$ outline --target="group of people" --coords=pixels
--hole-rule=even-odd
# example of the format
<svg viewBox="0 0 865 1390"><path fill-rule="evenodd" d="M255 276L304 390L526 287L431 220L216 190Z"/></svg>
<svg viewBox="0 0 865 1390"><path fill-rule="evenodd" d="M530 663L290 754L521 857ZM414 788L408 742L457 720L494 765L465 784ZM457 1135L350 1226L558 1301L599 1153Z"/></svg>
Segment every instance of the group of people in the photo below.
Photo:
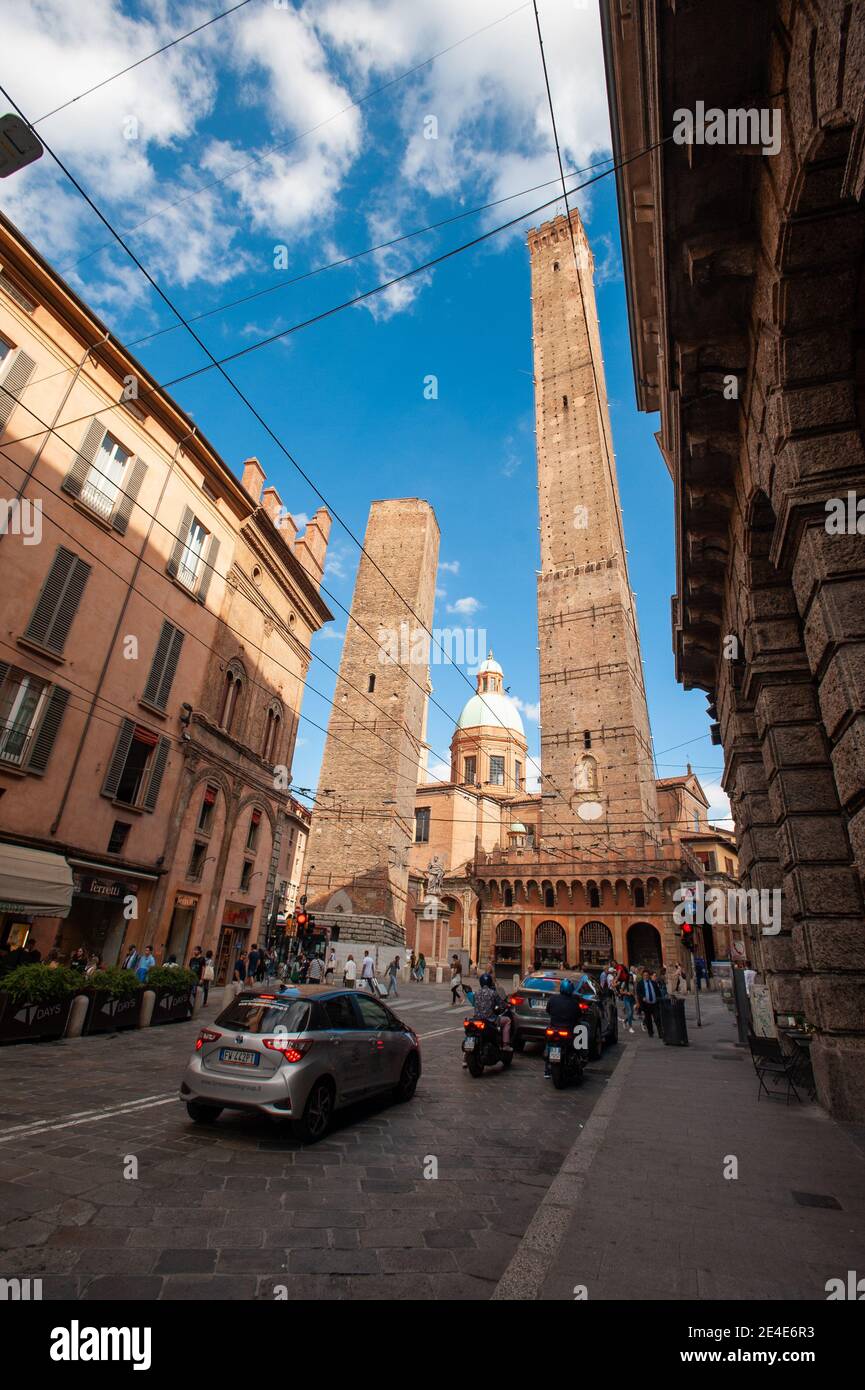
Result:
<svg viewBox="0 0 865 1390"><path fill-rule="evenodd" d="M641 1028L651 1036L663 1037L663 1017L660 1005L665 997L683 997L688 991L687 975L681 963L676 962L671 980L668 983L666 967L636 969L613 960L600 971L599 984L601 990L610 990L622 1004L625 1025L633 1035L635 1012L638 1017Z"/></svg>

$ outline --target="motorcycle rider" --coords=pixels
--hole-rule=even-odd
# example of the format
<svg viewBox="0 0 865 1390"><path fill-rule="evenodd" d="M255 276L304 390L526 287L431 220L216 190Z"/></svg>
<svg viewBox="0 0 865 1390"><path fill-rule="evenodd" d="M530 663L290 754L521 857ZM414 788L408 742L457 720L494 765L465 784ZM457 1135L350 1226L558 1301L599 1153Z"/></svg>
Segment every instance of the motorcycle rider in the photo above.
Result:
<svg viewBox="0 0 865 1390"><path fill-rule="evenodd" d="M513 1050L510 1044L510 1035L511 1021L508 1001L496 987L493 977L488 971L480 976L478 989L474 991L474 1016L492 1022L497 1022L500 1026L502 1038L502 1050L508 1052ZM467 1066L467 1061L464 1055L463 1066Z"/></svg>
<svg viewBox="0 0 865 1390"><path fill-rule="evenodd" d="M581 1014L579 997L573 981L564 978L560 984L559 994L551 996L547 1002L547 1009L552 1026L572 1030L580 1020ZM549 1079L551 1075L548 1046L545 1050L545 1063L544 1078Z"/></svg>

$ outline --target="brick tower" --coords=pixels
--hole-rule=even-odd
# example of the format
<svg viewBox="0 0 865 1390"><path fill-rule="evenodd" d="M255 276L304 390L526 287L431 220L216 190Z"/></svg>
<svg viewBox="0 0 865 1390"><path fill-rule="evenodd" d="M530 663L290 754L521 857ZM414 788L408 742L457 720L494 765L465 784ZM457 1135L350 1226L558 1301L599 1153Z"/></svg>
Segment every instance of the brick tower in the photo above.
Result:
<svg viewBox="0 0 865 1390"><path fill-rule="evenodd" d="M410 846L413 840L414 800L423 740L429 649L422 629L432 625L440 531L432 507L426 501L410 498L372 502L365 537L365 554L361 556L344 643L319 780L319 789L307 851L310 904L317 915L339 909L354 940L402 940L406 914Z"/></svg>
<svg viewBox="0 0 865 1390"><path fill-rule="evenodd" d="M579 280L566 216L561 216L528 234L531 264L541 566L538 587L544 840L563 850L607 843L620 849L626 842L638 851L657 836L657 807L650 734L633 595L629 583L593 283L593 260L578 212L571 213L579 267Z"/></svg>

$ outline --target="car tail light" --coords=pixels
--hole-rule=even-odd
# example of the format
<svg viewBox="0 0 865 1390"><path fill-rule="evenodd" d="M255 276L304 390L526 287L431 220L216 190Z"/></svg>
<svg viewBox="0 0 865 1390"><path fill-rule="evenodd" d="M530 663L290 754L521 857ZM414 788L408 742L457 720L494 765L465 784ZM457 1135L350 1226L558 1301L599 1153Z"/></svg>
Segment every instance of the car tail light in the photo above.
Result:
<svg viewBox="0 0 865 1390"><path fill-rule="evenodd" d="M293 1063L300 1061L309 1051L313 1044L313 1039L288 1039L284 1037L262 1038L263 1045L266 1049L282 1053L286 1060Z"/></svg>
<svg viewBox="0 0 865 1390"><path fill-rule="evenodd" d="M217 1040L223 1035L210 1029L204 1028L201 1031L195 1043L195 1049L200 1050L206 1042L212 1042Z"/></svg>
<svg viewBox="0 0 865 1390"><path fill-rule="evenodd" d="M509 997L509 1004L514 1007L519 1007L525 1003L525 996L515 994Z"/></svg>
<svg viewBox="0 0 865 1390"><path fill-rule="evenodd" d="M570 1031L567 1029L559 1029L554 1031L556 1031L556 1035L561 1038L566 1038L570 1037Z"/></svg>
<svg viewBox="0 0 865 1390"><path fill-rule="evenodd" d="M466 1030L473 1028L482 1030L484 1027L484 1020L480 1019L465 1019L463 1025Z"/></svg>
<svg viewBox="0 0 865 1390"><path fill-rule="evenodd" d="M547 1037L551 1037L555 1036L555 1030L548 1026L545 1030L545 1034Z"/></svg>
<svg viewBox="0 0 865 1390"><path fill-rule="evenodd" d="M579 1008L581 1012L588 1012L590 1009L590 1005L581 1001L579 1004Z"/></svg>

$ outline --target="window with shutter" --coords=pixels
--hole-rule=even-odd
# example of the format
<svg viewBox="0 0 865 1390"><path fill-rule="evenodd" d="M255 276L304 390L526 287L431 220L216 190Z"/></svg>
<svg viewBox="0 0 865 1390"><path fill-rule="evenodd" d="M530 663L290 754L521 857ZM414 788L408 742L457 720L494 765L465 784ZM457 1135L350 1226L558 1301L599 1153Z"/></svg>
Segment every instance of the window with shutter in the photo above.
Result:
<svg viewBox="0 0 865 1390"><path fill-rule="evenodd" d="M80 498L84 485L93 466L96 456L106 432L105 427L95 419L89 422L80 450L76 454L71 467L61 484L61 488L76 498Z"/></svg>
<svg viewBox="0 0 865 1390"><path fill-rule="evenodd" d="M35 370L36 363L25 351L20 351L6 353L2 360L2 375L0 375L0 431L5 428L23 391Z"/></svg>
<svg viewBox="0 0 865 1390"><path fill-rule="evenodd" d="M124 719L120 727L114 751L103 783L102 794L114 798L117 792L118 787L130 749L135 729L135 721L131 719Z"/></svg>
<svg viewBox="0 0 865 1390"><path fill-rule="evenodd" d="M126 533L134 504L137 499L147 471L147 465L136 455L126 467L124 479L124 488L117 499L111 521L112 528L121 534Z"/></svg>
<svg viewBox="0 0 865 1390"><path fill-rule="evenodd" d="M57 548L54 560L24 635L26 639L35 643L58 655L62 654L66 639L75 616L91 567L66 547Z"/></svg>
<svg viewBox="0 0 865 1390"><path fill-rule="evenodd" d="M170 746L170 739L160 736L153 755L147 787L142 803L144 809L151 811L155 809L165 770Z"/></svg>
<svg viewBox="0 0 865 1390"><path fill-rule="evenodd" d="M0 667L0 765L21 767L26 765L33 745L34 736L41 720L49 687L44 680L4 662Z"/></svg>
<svg viewBox="0 0 865 1390"><path fill-rule="evenodd" d="M177 667L185 634L166 619L162 626L142 699L146 703L162 711L166 708Z"/></svg>
<svg viewBox="0 0 865 1390"><path fill-rule="evenodd" d="M56 740L68 704L70 691L54 684L50 689L39 725L35 732L27 761L28 771L39 773L44 772Z"/></svg>
<svg viewBox="0 0 865 1390"><path fill-rule="evenodd" d="M220 546L220 541L216 536L211 534L209 538L203 560L203 565L197 593L198 601L203 604L206 599L213 577Z"/></svg>

